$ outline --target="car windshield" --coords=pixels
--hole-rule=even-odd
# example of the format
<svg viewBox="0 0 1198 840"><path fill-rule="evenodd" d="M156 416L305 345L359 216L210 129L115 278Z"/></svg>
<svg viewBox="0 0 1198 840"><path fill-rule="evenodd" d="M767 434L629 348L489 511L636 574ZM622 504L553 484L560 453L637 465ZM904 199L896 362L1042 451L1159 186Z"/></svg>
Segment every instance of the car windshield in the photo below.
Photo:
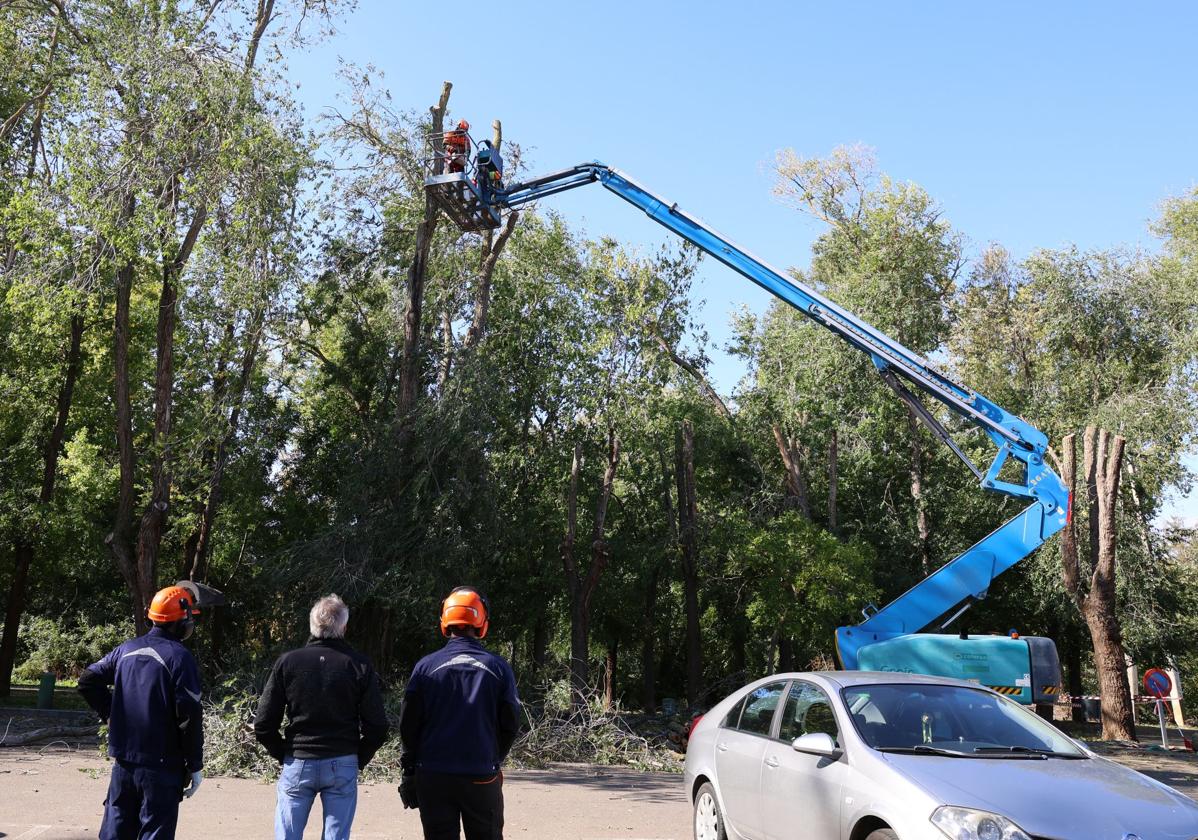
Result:
<svg viewBox="0 0 1198 840"><path fill-rule="evenodd" d="M927 684L876 684L844 688L843 696L856 729L869 746L883 751L900 751L931 755L946 754L988 757L1049 755L1082 759L1086 755L1067 737L1051 725L1012 701L986 691L959 686Z"/></svg>

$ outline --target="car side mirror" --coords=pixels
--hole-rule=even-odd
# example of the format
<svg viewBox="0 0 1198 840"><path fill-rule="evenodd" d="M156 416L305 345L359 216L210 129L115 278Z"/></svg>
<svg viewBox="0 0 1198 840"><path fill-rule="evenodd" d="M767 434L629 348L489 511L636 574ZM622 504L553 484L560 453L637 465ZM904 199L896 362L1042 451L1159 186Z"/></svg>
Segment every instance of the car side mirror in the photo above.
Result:
<svg viewBox="0 0 1198 840"><path fill-rule="evenodd" d="M844 752L836 744L831 735L816 732L801 735L792 742L792 748L796 751L836 759Z"/></svg>

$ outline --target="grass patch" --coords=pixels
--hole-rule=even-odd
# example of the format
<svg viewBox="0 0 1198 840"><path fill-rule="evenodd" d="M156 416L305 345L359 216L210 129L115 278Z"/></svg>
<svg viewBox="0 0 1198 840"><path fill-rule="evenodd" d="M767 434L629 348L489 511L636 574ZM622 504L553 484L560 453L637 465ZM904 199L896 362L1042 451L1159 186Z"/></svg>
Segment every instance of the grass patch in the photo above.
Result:
<svg viewBox="0 0 1198 840"><path fill-rule="evenodd" d="M28 684L14 683L10 694L6 697L0 697L0 708L6 708L37 709L38 688L36 684ZM89 708L86 703L73 687L56 686L53 701L53 709L57 710L80 711L85 711Z"/></svg>

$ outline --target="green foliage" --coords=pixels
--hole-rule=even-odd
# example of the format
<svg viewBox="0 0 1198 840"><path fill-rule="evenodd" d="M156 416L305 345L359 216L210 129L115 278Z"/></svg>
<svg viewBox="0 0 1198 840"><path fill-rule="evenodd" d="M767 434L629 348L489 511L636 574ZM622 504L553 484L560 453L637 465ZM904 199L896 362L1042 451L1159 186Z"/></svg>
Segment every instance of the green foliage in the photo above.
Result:
<svg viewBox="0 0 1198 840"><path fill-rule="evenodd" d="M24 653L23 660L16 670L16 677L25 680L36 680L42 673L53 673L59 679L73 679L89 665L99 660L111 650L130 637L133 632L132 623L94 624L82 618L57 621L36 615L27 620L22 626L18 642Z"/></svg>
<svg viewBox="0 0 1198 840"><path fill-rule="evenodd" d="M857 540L844 544L829 533L791 511L752 531L743 553L745 575L756 583L747 611L753 627L762 638L778 632L802 641L809 659L821 655L831 660L831 642L835 628L850 621L854 607L872 602L878 593L873 584L875 559L871 547Z"/></svg>

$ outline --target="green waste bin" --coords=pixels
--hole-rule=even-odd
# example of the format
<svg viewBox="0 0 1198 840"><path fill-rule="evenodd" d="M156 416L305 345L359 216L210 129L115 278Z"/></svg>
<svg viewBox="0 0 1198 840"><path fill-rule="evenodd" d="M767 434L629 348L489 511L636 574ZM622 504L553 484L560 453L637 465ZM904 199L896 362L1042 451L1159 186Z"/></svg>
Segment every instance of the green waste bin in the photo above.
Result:
<svg viewBox="0 0 1198 840"><path fill-rule="evenodd" d="M54 690L56 681L56 675L51 673L45 673L40 676L37 699L37 709L53 709Z"/></svg>

